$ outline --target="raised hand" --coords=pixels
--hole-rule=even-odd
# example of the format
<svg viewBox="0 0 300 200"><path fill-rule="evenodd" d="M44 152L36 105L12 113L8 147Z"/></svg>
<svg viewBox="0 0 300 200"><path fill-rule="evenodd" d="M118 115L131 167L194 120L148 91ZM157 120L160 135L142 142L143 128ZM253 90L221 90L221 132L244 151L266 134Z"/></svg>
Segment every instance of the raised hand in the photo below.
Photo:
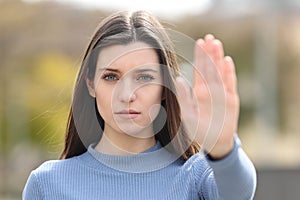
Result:
<svg viewBox="0 0 300 200"><path fill-rule="evenodd" d="M182 77L178 77L176 82L178 93L178 98L181 109L181 113L183 124L189 135L197 141L210 155L213 159L220 159L227 155L233 148L234 142L234 135L237 131L239 112L239 97L237 91L237 82L234 63L232 59L228 56L224 57L223 44L212 35L206 35L204 39L198 39L195 45L194 62L194 81L192 89L191 91L186 82Z"/></svg>

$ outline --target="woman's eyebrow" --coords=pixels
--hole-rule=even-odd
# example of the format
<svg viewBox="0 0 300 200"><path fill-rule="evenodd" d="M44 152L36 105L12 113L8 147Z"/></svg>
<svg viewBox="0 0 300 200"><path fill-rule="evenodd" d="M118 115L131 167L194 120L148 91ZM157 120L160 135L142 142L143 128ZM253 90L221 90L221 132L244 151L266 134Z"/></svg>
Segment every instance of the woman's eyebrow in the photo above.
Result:
<svg viewBox="0 0 300 200"><path fill-rule="evenodd" d="M108 71L117 72L121 72L117 69L109 68L103 67L105 68L99 68L99 71Z"/></svg>
<svg viewBox="0 0 300 200"><path fill-rule="evenodd" d="M137 73L150 72L158 73L158 71L154 69L146 68L142 68L144 69L138 69L134 71Z"/></svg>
<svg viewBox="0 0 300 200"><path fill-rule="evenodd" d="M142 69L138 69L134 70L135 73L139 73L150 72L158 73L158 70L157 70L150 68L140 68ZM105 68L99 68L99 71L109 71L114 72L121 73L120 70L117 69L104 67Z"/></svg>

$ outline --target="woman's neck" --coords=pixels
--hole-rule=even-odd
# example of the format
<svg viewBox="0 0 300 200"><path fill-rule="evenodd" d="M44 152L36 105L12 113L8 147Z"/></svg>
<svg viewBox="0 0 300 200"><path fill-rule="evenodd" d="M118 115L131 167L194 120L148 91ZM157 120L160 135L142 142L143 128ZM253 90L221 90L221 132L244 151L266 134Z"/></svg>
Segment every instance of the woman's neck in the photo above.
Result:
<svg viewBox="0 0 300 200"><path fill-rule="evenodd" d="M152 147L156 144L156 141L153 133L151 137L143 138L142 138L131 136L125 133L120 133L113 131L106 131L104 130L102 137L99 143L96 145L95 150L100 152L103 153L111 155L125 155L136 154L144 151Z"/></svg>

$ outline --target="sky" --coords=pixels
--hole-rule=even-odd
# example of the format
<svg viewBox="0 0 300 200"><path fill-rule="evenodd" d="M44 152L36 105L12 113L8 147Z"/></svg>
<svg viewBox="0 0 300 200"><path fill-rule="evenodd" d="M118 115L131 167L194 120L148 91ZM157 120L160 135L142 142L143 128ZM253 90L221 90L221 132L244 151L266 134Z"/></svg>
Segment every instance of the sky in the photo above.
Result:
<svg viewBox="0 0 300 200"><path fill-rule="evenodd" d="M186 14L199 14L204 12L209 9L212 4L212 0L176 0L178 1L170 0L113 0L55 0L55 1L71 5L79 6L82 8L92 9L99 8L103 9L122 10L130 10L128 11L137 10L145 10L161 16L168 17L172 16L173 17ZM33 2L44 1L46 0L22 0L28 2Z"/></svg>

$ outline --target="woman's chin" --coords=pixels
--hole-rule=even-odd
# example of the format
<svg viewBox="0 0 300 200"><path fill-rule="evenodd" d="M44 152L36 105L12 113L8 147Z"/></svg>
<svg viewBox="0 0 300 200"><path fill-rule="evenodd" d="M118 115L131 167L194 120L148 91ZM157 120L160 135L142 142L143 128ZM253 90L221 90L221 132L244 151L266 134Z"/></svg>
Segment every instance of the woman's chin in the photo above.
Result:
<svg viewBox="0 0 300 200"><path fill-rule="evenodd" d="M121 133L125 134L132 137L143 139L150 138L154 136L154 134L152 130L153 129L147 130L147 128L140 126L136 125L134 126L129 126L123 127L119 127Z"/></svg>

